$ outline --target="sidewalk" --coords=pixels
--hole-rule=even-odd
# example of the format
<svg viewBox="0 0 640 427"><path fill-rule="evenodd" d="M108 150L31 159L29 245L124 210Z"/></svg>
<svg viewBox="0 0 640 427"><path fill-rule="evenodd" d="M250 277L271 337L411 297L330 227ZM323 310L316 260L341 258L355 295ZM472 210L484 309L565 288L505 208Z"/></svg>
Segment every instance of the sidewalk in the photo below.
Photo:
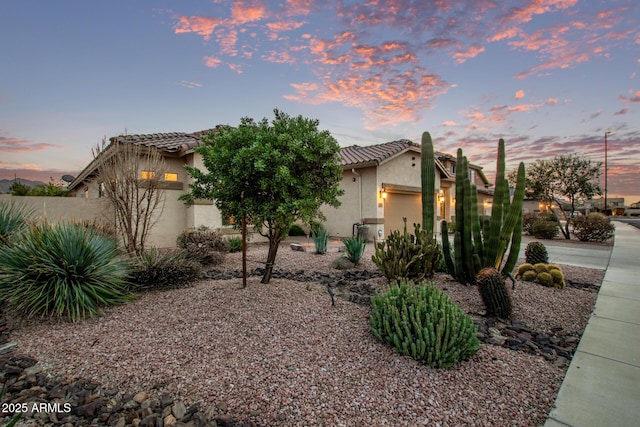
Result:
<svg viewBox="0 0 640 427"><path fill-rule="evenodd" d="M573 427L608 426L622 427L640 425L640 234L640 230L628 224L616 222L615 242L604 279L594 309L558 394L555 404L544 427L569 426Z"/></svg>

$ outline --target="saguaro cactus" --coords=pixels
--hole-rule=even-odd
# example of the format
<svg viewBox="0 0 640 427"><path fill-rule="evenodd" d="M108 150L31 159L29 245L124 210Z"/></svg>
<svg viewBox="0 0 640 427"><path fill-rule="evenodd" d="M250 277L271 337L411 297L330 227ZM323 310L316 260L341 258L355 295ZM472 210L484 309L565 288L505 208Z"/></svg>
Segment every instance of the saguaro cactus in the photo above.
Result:
<svg viewBox="0 0 640 427"><path fill-rule="evenodd" d="M422 212L422 227L429 235L433 235L434 229L434 204L435 182L435 165L433 144L429 132L422 133L421 150L421 166Z"/></svg>

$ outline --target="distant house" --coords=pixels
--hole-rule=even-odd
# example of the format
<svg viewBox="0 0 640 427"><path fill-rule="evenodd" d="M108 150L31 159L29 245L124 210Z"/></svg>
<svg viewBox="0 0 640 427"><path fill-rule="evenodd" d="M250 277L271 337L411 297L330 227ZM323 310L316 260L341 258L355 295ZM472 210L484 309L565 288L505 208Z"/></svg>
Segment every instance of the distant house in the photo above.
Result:
<svg viewBox="0 0 640 427"><path fill-rule="evenodd" d="M340 208L324 206L322 210L327 219L325 226L332 235L341 237L350 236L355 224L367 223L370 227L370 237L386 237L393 229L402 229L403 223L402 218L406 217L411 231L413 222L421 222L421 206L420 145L406 139L372 146L351 146L341 149L341 163L343 171L341 186L345 191ZM183 230L204 225L231 233L235 232L210 200L197 200L193 206L187 206L177 197L188 192L191 179L183 166L194 166L204 170L202 158L194 149L202 143L200 138L214 129L191 133L166 133L119 136L110 138L110 144L103 152L108 153L109 147L116 143L145 145L157 147L163 154L168 167L164 185L166 193L164 210L151 233L149 246L170 247L175 246L176 238ZM455 214L455 175L456 157L442 153L436 153L436 192L433 197L436 208L436 219L451 219ZM95 159L68 185L77 197L92 198L102 198L101 184L97 171L97 160ZM489 183L480 166L470 164L471 179L478 187L479 214L490 214L492 193ZM148 172L140 169L140 179L144 179Z"/></svg>
<svg viewBox="0 0 640 427"><path fill-rule="evenodd" d="M341 186L345 193L341 199L342 205L338 208L324 207L323 212L327 219L325 226L331 234L344 237L352 235L356 223L369 225L369 237L386 238L392 230L403 229L403 218L407 218L408 231L413 232L413 223L422 223L421 170L421 146L404 138L403 140L368 146L350 146L341 149L341 163L343 171ZM435 207L435 221L450 220L455 217L455 179L456 157L448 154L435 152L436 175L434 201ZM470 179L476 184L478 191L478 212L482 215L490 215L493 190L480 165L469 164Z"/></svg>

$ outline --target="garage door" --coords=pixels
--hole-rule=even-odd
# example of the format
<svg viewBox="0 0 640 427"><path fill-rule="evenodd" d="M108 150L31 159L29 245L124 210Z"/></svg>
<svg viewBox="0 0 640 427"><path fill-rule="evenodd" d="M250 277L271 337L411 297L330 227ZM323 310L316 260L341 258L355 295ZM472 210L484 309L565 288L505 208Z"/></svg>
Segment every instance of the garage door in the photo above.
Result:
<svg viewBox="0 0 640 427"><path fill-rule="evenodd" d="M414 230L413 223L422 223L422 216L421 195L414 194L387 193L387 197L384 202L385 239L389 235L392 230L400 230L402 233L404 225L402 217L407 217L407 229L411 234Z"/></svg>

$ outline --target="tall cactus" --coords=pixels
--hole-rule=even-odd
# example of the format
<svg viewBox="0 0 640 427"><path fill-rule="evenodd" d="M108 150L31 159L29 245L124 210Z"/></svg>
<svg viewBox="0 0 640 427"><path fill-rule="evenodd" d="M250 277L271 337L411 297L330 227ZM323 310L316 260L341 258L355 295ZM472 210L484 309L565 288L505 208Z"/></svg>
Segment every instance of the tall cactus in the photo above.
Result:
<svg viewBox="0 0 640 427"><path fill-rule="evenodd" d="M457 155L456 188L456 228L454 238L454 258L451 263L447 263L447 269L458 281L465 284L474 283L477 274L482 268L492 267L500 271L505 275L513 270L520 248L522 228L522 206L524 195L525 175L524 164L520 162L513 202L510 201L508 184L505 178L505 156L504 139L499 141L496 179L492 214L489 221L485 221L483 233L480 233L480 226L477 208L477 188L470 182L467 159L459 148ZM443 247L449 247L448 235L442 233ZM504 257L508 247L510 247L508 261L503 265Z"/></svg>
<svg viewBox="0 0 640 427"><path fill-rule="evenodd" d="M433 236L434 228L434 205L435 183L435 165L433 144L429 132L422 133L421 150L421 175L422 197L422 227L428 234Z"/></svg>

